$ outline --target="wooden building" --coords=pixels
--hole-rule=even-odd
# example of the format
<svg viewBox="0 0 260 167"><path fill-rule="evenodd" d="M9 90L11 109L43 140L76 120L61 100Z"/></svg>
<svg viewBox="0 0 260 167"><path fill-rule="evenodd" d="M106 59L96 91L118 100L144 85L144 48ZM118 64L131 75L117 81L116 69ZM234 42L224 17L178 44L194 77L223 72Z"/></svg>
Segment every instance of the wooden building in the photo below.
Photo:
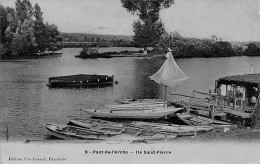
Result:
<svg viewBox="0 0 260 167"><path fill-rule="evenodd" d="M242 122L242 124L248 123L252 124L259 120L259 106L260 80L260 73L255 73L257 74L252 74L238 75L223 77L216 80L215 85L215 91L218 96L223 98L221 100L224 107L224 111L227 115L227 117L231 119L235 119Z"/></svg>

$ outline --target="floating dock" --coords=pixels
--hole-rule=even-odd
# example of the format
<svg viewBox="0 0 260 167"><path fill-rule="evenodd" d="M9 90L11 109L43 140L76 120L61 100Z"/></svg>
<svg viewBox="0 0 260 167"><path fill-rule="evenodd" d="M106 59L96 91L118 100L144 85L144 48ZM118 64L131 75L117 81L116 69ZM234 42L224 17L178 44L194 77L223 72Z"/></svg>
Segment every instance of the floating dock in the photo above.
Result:
<svg viewBox="0 0 260 167"><path fill-rule="evenodd" d="M103 75L99 75L93 74L95 75L83 74L80 74L76 75L61 76L55 77L50 77L47 86L51 88L73 87L80 87L78 88L85 87L92 87L109 86L113 86L114 80L114 76Z"/></svg>

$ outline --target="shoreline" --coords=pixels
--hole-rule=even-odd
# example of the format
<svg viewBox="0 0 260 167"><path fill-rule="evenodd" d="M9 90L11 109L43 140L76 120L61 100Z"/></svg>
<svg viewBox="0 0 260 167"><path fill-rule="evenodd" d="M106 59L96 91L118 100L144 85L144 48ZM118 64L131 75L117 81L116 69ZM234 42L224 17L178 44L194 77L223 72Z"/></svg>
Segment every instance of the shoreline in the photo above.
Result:
<svg viewBox="0 0 260 167"><path fill-rule="evenodd" d="M213 129L212 131L203 133L199 133L195 136L187 136L177 137L176 139L170 140L167 141L167 137L166 139L167 143L184 143L186 142L191 143L218 142L229 142L236 143L234 142L243 143L251 143L253 142L260 143L260 128L245 129L241 129L237 128L226 132L220 129ZM119 142L119 140L115 140L107 138L106 140L67 140L55 138L54 139L48 138L50 139L40 138L25 138L24 140L16 141L9 140L9 143L25 143L23 144L34 143L52 144L59 143L72 143L79 144L86 143L91 144L100 143L115 142ZM155 143L162 143L166 142L164 140L160 140L156 141L154 140L150 140L152 141L147 141L147 144ZM6 141L0 141L0 143L6 143ZM49 137L53 137L52 136L48 134ZM120 141L124 144L125 142Z"/></svg>
<svg viewBox="0 0 260 167"><path fill-rule="evenodd" d="M106 58L129 57L141 57L145 58L164 57L166 53L153 53L152 51L147 53L147 55L144 55L141 51L130 51L124 50L126 51L116 52L108 52L98 53L97 55L89 56L90 57L86 56L75 55L76 58L87 59ZM34 55L29 56L25 56L10 58L0 58L0 62L20 62L20 60L34 59L49 58L56 57L62 55L62 52L54 52L52 53L38 53ZM219 58L238 57L245 57L243 56L250 57L259 57L257 56L239 55L234 55L232 56L220 56L214 57L206 56L202 56L196 57L198 56L188 57L184 56L182 57L178 56L174 56L175 59L180 59L199 58Z"/></svg>

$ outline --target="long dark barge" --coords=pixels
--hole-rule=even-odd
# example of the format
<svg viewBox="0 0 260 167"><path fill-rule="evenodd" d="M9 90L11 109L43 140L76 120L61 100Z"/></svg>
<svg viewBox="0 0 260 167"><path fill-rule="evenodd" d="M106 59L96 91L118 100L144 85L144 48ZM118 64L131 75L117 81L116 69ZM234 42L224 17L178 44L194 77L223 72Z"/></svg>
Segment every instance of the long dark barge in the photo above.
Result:
<svg viewBox="0 0 260 167"><path fill-rule="evenodd" d="M78 88L89 87L96 87L109 86L113 86L114 82L114 76L103 75L99 75L95 74L94 75L84 74L80 74L76 75L61 76L55 77L50 77L47 86L51 88L57 88L74 87Z"/></svg>

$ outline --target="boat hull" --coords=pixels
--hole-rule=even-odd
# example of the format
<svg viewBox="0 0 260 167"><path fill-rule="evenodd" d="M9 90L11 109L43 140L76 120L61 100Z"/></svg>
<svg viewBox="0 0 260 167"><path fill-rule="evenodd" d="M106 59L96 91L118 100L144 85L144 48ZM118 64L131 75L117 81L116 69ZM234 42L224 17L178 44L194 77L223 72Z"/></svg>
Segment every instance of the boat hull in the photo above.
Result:
<svg viewBox="0 0 260 167"><path fill-rule="evenodd" d="M217 120L204 117L195 115L194 114L186 113L178 113L175 115L185 123L189 125L209 125L216 126L217 128L218 124L220 126L233 126L233 124L231 123L226 122Z"/></svg>
<svg viewBox="0 0 260 167"><path fill-rule="evenodd" d="M95 124L89 123L83 120L77 119L71 119L70 118L69 123L73 125L78 126L89 129L93 129L97 131L102 133L106 133L110 135L118 135L125 131L125 129L122 125L122 127L110 125L106 124L106 125L99 124Z"/></svg>
<svg viewBox="0 0 260 167"><path fill-rule="evenodd" d="M148 128L150 127L155 129L158 130L166 132L176 133L189 132L207 132L213 130L213 127L209 126L193 126L170 124L155 123L145 122L132 122L133 125L139 127Z"/></svg>
<svg viewBox="0 0 260 167"><path fill-rule="evenodd" d="M47 123L45 125L46 129L50 131L52 135L53 135L59 138L70 140L103 140L105 135L101 133L93 131L89 131L85 129L80 128L66 125L59 124L55 124Z"/></svg>
<svg viewBox="0 0 260 167"><path fill-rule="evenodd" d="M152 104L142 103L137 103L133 104L129 104L113 105L107 105L106 107L110 109L117 110L134 110L132 109L137 110L151 109L156 108L163 108L166 106L162 103L156 103Z"/></svg>
<svg viewBox="0 0 260 167"><path fill-rule="evenodd" d="M94 75L81 74L77 75L71 75L67 76L51 77L49 79L49 83L46 85L49 86L50 88L54 88L75 87L89 87L106 86L113 85L114 81L114 76L100 75Z"/></svg>
<svg viewBox="0 0 260 167"><path fill-rule="evenodd" d="M139 103L149 104L160 103L164 104L163 100L159 99L125 99L121 100L117 100L116 102L120 103L121 104L141 104Z"/></svg>
<svg viewBox="0 0 260 167"><path fill-rule="evenodd" d="M170 107L168 108L149 109L145 110L106 110L106 111L91 109L81 109L81 110L90 115L99 118L114 118L121 119L119 118L126 119L159 119L165 117L170 116L179 111L183 109L184 108L178 108Z"/></svg>

